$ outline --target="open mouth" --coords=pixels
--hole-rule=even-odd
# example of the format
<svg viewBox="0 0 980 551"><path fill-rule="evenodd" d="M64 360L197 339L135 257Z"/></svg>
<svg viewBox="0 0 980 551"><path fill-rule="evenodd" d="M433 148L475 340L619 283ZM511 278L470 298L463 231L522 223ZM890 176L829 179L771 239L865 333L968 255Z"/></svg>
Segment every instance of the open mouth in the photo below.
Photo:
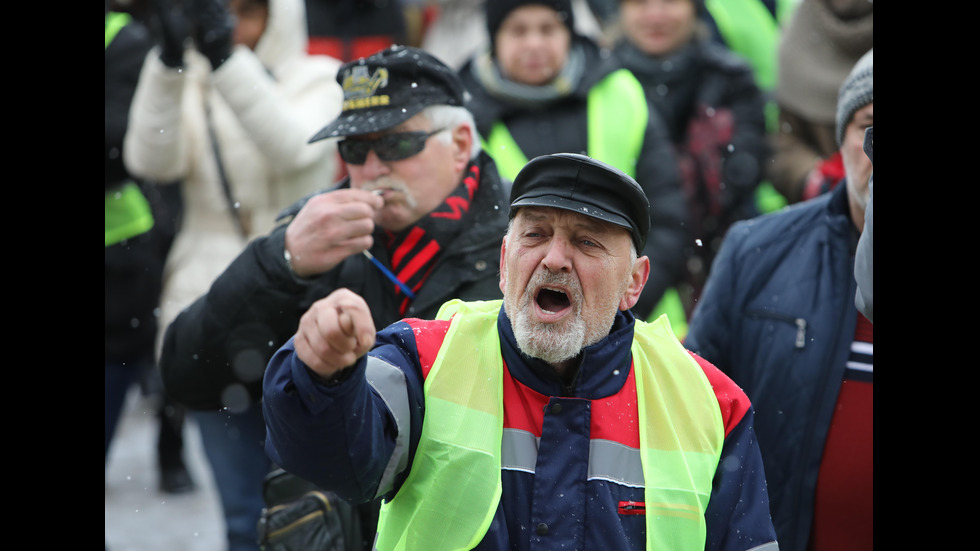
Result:
<svg viewBox="0 0 980 551"><path fill-rule="evenodd" d="M571 304L567 294L564 291L545 287L539 290L535 299L536 302L543 312L550 314L558 313L570 307Z"/></svg>

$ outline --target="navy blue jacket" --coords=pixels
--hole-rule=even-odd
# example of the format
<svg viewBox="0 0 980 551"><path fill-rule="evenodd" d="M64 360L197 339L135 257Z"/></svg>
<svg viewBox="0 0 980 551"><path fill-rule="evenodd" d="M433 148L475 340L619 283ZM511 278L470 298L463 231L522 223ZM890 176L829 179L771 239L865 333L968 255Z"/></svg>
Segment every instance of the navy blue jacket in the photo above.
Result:
<svg viewBox="0 0 980 551"><path fill-rule="evenodd" d="M849 213L845 181L840 183L831 193L775 213L733 225L712 267L707 287L693 315L685 345L720 368L745 390L756 410L755 426L764 462L774 523L782 550L805 551L813 519L815 492L823 449L834 410L856 326L854 252L859 235Z"/></svg>
<svg viewBox="0 0 980 551"><path fill-rule="evenodd" d="M581 366L573 384L564 384L553 369L520 353L503 309L497 323L507 378L513 378L514 384L505 384L505 442L502 469L502 496L490 528L477 549L527 551L534 549L645 549L645 516L623 504L644 503L643 480L629 469L630 461L602 462L595 457L614 448L619 459L639 451L612 439L614 434L636 432L636 423L628 421L631 412L616 409L617 415L601 415L605 403L617 403L631 372L630 344L635 320L629 312L619 314L609 336L584 350ZM283 468L356 502L394 494L410 469L424 413L423 378L441 346L450 322L412 319L399 322L380 332L375 350L352 367L350 375L341 383L330 387L312 378L310 370L296 357L291 340L273 358L266 372L263 405L268 428L267 454ZM750 403L733 382L708 363L698 359L717 396L726 435L705 518L707 526L706 549L720 551L776 549ZM528 452L508 455L505 450L520 448ZM605 439L591 432L602 427Z"/></svg>

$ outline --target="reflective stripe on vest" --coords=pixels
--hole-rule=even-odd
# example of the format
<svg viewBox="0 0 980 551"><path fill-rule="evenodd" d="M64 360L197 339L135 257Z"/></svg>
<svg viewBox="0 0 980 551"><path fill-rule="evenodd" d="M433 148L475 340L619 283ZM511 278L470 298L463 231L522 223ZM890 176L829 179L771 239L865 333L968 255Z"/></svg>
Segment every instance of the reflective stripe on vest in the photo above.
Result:
<svg viewBox="0 0 980 551"><path fill-rule="evenodd" d="M445 304L436 317L453 320L424 386L426 410L419 446L409 476L392 501L382 507L377 544L379 550L444 549L469 549L477 545L486 534L501 498L501 444L503 436L503 362L496 325L501 301L463 302L456 300ZM632 350L640 420L639 439L646 508L647 549L704 549L706 528L704 516L724 438L724 429L718 402L702 370L675 338L664 316L651 325L637 320Z"/></svg>
<svg viewBox="0 0 980 551"><path fill-rule="evenodd" d="M588 131L587 150L588 155L616 167L630 175L635 177L636 161L642 148L648 117L648 109L642 87L629 70L621 69L611 73L591 88L588 95L587 110ZM490 134L484 142L484 150L493 158L502 177L511 181L529 160L513 138L503 121L496 121L491 128Z"/></svg>

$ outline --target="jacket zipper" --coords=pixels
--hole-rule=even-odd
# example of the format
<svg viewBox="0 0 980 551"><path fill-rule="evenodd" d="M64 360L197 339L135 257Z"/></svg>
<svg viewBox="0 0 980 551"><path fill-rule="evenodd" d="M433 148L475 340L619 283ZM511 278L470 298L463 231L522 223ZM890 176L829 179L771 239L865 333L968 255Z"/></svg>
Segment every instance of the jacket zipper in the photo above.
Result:
<svg viewBox="0 0 980 551"><path fill-rule="evenodd" d="M795 348L800 349L804 348L806 344L806 339L807 323L804 318L788 316L777 314L767 311L753 311L748 313L756 317L773 319L779 321L787 323L796 327L796 334L794 344Z"/></svg>

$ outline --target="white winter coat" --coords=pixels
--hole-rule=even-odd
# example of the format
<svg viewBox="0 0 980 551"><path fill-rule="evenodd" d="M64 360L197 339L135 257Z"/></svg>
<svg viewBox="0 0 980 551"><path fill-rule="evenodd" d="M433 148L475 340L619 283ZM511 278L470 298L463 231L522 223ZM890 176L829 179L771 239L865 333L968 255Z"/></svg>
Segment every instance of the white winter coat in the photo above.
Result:
<svg viewBox="0 0 980 551"><path fill-rule="evenodd" d="M249 238L269 232L278 211L308 193L331 186L340 168L333 140L307 144L309 138L341 112L342 92L335 78L340 62L329 57L306 55L307 31L303 0L270 0L267 26L254 51L237 45L229 58L213 73L206 59L194 50L185 52L185 67L179 71L163 65L156 48L148 54L133 101L123 155L127 167L133 175L159 182L181 181L184 205L181 225L165 267L160 324L161 334L181 309L206 292L214 278L238 255ZM249 230L247 237L240 233L223 190L208 124L209 119L219 147L222 165Z"/></svg>

